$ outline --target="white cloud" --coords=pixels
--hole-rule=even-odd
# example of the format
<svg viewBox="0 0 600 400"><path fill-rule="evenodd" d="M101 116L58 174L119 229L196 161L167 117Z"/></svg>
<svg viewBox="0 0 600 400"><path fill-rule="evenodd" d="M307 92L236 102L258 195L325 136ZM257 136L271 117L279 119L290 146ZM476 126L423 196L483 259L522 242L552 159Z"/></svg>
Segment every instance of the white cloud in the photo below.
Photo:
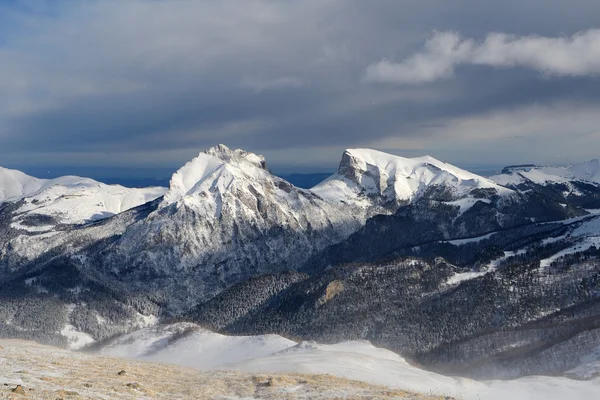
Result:
<svg viewBox="0 0 600 400"><path fill-rule="evenodd" d="M453 76L456 67L463 65L479 65L495 67L523 67L535 70L549 76L594 76L600 74L600 28L580 32L570 37L517 36L500 33L489 33L481 43L469 38L464 38L454 32L437 32L425 43L424 50L396 64L386 59L367 67L365 79L371 82L386 82L400 84L410 84L425 83Z"/></svg>

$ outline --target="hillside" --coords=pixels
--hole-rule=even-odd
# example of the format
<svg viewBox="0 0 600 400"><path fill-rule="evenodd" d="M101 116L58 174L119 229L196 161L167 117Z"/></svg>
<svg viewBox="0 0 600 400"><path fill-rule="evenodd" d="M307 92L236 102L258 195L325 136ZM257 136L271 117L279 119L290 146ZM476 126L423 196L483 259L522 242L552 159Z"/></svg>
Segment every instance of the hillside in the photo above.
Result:
<svg viewBox="0 0 600 400"><path fill-rule="evenodd" d="M441 397L421 395L326 375L305 374L266 374L223 371L201 371L173 365L144 362L72 352L21 340L0 340L0 399L111 399L227 399L231 400L252 398L269 399L382 399L442 400Z"/></svg>
<svg viewBox="0 0 600 400"><path fill-rule="evenodd" d="M568 398L594 398L600 394L600 382L597 377L588 377L588 381L570 379L562 377L530 377L507 381L499 380L480 381L444 375L428 371L408 362L396 353L373 345L367 341L344 341L330 345L313 342L294 342L275 335L259 336L227 336L208 331L194 324L179 323L148 328L120 337L100 347L100 353L125 356L137 359L171 363L188 366L204 370L234 370L257 374L282 373L325 374L385 386L391 389L435 395L442 395L445 400L461 399L466 400L530 400L534 399L561 400Z"/></svg>

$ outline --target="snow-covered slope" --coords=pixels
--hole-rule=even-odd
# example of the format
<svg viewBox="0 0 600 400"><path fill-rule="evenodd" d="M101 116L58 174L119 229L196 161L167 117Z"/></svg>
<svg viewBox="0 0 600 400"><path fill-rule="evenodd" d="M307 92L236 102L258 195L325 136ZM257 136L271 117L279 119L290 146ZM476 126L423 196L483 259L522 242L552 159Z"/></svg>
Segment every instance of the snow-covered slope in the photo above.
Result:
<svg viewBox="0 0 600 400"><path fill-rule="evenodd" d="M100 354L171 363L199 368L230 369L256 373L282 373L327 374L394 388L468 400L503 400L508 398L516 400L529 400L536 399L555 400L568 398L577 399L597 398L600 394L600 380L580 381L557 377L531 377L508 381L475 381L470 379L449 377L420 369L393 352L376 347L366 341L352 341L329 345L324 345L313 342L303 342L298 344L274 335L251 337L229 337L211 333L191 324L176 324L146 329L122 337L100 350Z"/></svg>
<svg viewBox="0 0 600 400"><path fill-rule="evenodd" d="M572 181L577 181L586 182L594 184L600 184L600 159L595 159L584 163L566 166L537 166L507 167L502 174L490 177L491 180L501 185L518 185L529 181L538 184L543 185L549 183L568 183Z"/></svg>
<svg viewBox="0 0 600 400"><path fill-rule="evenodd" d="M415 158L405 158L370 149L349 149L344 153L337 173L312 189L313 192L326 199L369 207L375 205L389 206L412 201L423 195L434 187L443 187L452 200L458 200L467 196L475 189L489 189L494 190L498 193L507 193L511 191L489 180L428 156Z"/></svg>
<svg viewBox="0 0 600 400"><path fill-rule="evenodd" d="M143 188L127 188L117 185L107 185L88 178L84 178L73 176L66 176L53 179L41 179L32 177L17 171L0 168L0 201L22 202L14 213L13 228L34 232L51 230L56 224L78 224L108 217L153 200L161 196L166 192L166 188L157 187ZM32 220L32 216L39 217Z"/></svg>
<svg viewBox="0 0 600 400"><path fill-rule="evenodd" d="M185 367L96 355L85 352L73 352L22 340L0 340L0 395L2 399L21 399L136 400L249 400L253 399L270 400L328 400L335 399L370 400L445 400L439 397L396 390L335 377L330 375L268 374L258 374L217 370L203 371Z"/></svg>
<svg viewBox="0 0 600 400"><path fill-rule="evenodd" d="M225 336L201 328L197 325L189 323L179 323L171 325L159 325L134 332L118 338L101 349L100 353L104 355L141 359L149 361L167 362L202 369L224 369L227 365L257 358L265 357L296 345L296 343L277 335L249 336Z"/></svg>
<svg viewBox="0 0 600 400"><path fill-rule="evenodd" d="M24 197L37 191L44 185L45 180L32 177L16 170L13 170L0 167L0 202L7 199Z"/></svg>

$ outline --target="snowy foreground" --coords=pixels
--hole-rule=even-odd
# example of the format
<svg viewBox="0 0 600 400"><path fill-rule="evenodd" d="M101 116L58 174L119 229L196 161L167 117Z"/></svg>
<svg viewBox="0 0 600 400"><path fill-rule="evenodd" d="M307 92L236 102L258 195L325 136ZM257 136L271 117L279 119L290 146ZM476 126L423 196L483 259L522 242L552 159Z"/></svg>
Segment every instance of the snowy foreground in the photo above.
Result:
<svg viewBox="0 0 600 400"><path fill-rule="evenodd" d="M175 324L144 329L119 338L102 349L100 354L176 364L206 370L224 369L255 373L282 373L325 374L408 391L467 400L499 399L523 400L600 399L600 379L584 381L557 377L531 377L510 381L492 381L480 382L462 378L454 378L422 370L411 365L398 355L388 350L377 348L365 341L346 342L334 345L322 345L310 342L296 343L276 335L248 337L234 337L221 335L201 329L192 324Z"/></svg>
<svg viewBox="0 0 600 400"><path fill-rule="evenodd" d="M68 351L19 340L0 340L0 399L107 399L194 399L229 400L276 399L301 400L317 399L376 399L385 400L398 399L443 400L439 397L420 395L325 375L293 374L254 374L232 371L205 371L173 365L143 362Z"/></svg>

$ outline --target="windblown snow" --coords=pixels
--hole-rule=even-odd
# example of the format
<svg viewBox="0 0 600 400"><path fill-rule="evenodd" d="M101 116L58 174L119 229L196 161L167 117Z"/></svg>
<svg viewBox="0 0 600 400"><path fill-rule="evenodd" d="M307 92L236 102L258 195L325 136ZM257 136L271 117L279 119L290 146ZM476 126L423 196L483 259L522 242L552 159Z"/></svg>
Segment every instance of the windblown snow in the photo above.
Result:
<svg viewBox="0 0 600 400"><path fill-rule="evenodd" d="M535 399L556 400L568 398L592 399L600 397L600 379L596 378L586 381L574 380L561 377L530 377L509 381L476 381L469 379L446 376L420 369L412 365L396 353L376 347L367 341L351 341L330 345L307 342L296 343L276 335L248 337L233 337L220 335L203 329L193 324L181 323L149 328L121 337L100 350L100 354L170 363L204 369L229 369L255 373L283 373L328 374L392 388L452 397L465 400L504 400L508 398L515 400L528 400Z"/></svg>

